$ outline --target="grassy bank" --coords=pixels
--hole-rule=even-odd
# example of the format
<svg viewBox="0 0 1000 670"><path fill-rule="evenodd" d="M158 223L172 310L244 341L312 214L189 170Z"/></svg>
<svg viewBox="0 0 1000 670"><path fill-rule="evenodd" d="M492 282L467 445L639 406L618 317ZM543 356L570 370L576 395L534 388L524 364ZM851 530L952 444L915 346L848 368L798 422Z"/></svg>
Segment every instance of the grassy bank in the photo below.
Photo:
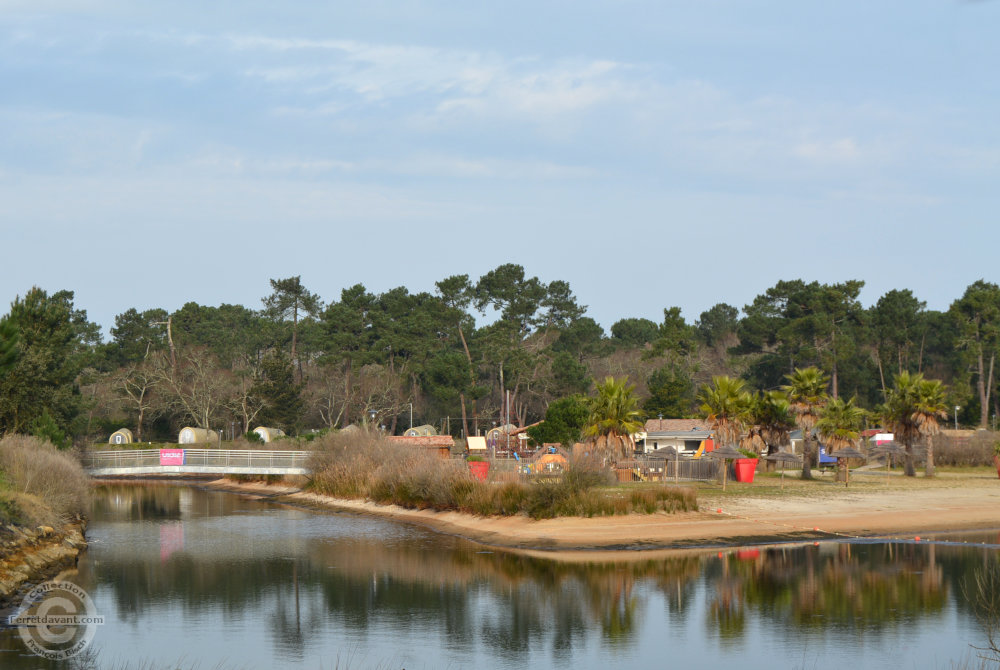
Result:
<svg viewBox="0 0 1000 670"><path fill-rule="evenodd" d="M49 443L34 437L12 435L0 438L0 523L34 528L41 525L56 527L83 517L88 509L90 490L88 479L79 463L72 455L59 451Z"/></svg>
<svg viewBox="0 0 1000 670"><path fill-rule="evenodd" d="M481 482L471 476L465 462L458 460L444 460L429 451L384 440L377 435L327 435L313 443L317 453L312 464L314 475L311 487L315 492L337 497L368 500L382 504L393 504L412 509L455 510L482 516L524 514L536 519L570 516L589 517L622 514L686 511L697 509L697 494L691 487L662 486L637 489L612 485L609 472L581 463L574 463L561 479L497 484Z"/></svg>

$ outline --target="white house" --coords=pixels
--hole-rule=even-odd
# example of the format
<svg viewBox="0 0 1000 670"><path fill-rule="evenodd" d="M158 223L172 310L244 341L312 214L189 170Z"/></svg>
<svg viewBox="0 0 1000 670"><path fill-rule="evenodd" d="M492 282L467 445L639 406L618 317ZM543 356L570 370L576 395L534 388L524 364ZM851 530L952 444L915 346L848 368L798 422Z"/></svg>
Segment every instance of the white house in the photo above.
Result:
<svg viewBox="0 0 1000 670"><path fill-rule="evenodd" d="M712 432L709 426L703 419L649 419L645 425L645 438L641 443L637 443L637 452L642 453L649 453L667 447L673 447L680 455L692 455L696 453L703 441L712 437Z"/></svg>

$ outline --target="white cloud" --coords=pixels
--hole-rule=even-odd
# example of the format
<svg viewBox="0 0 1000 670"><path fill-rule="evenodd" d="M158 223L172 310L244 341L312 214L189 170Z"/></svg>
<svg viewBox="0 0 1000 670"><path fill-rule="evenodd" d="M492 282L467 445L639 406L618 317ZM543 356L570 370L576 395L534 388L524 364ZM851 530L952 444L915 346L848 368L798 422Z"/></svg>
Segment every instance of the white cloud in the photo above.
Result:
<svg viewBox="0 0 1000 670"><path fill-rule="evenodd" d="M361 165L360 169L380 172L420 176L499 179L512 180L555 179L559 180L592 178L599 175L594 168L563 165L547 161L525 161L467 158L443 155L422 155L390 161L372 161Z"/></svg>
<svg viewBox="0 0 1000 670"><path fill-rule="evenodd" d="M535 58L505 58L497 54L399 45L369 44L347 40L307 40L228 35L222 40L235 50L247 52L306 53L307 62L263 63L244 69L245 76L273 86L297 87L306 95L316 95L327 91L346 90L372 102L430 93L439 96L433 108L444 113L462 112L491 115L501 109L504 114L524 117L548 117L586 110L603 103L625 104L639 93L622 77L623 65L609 60L562 60L543 62Z"/></svg>
<svg viewBox="0 0 1000 670"><path fill-rule="evenodd" d="M163 32L106 34L101 43L118 59L122 48L155 41L158 46L145 55L163 90L148 93L151 99L198 112L177 120L167 112L156 120L81 114L61 119L52 133L35 119L9 124L74 169L132 167L159 158L161 167L175 169L191 166L208 174L292 174L311 179L326 175L407 176L516 179L655 178L711 181L723 189L767 188L788 193L811 184L817 191L847 193L872 181L873 173L891 172L902 189L908 183L902 173L932 156L993 170L997 164L996 149L934 141L934 110L897 109L878 101L804 100L763 90L735 91L707 78L689 78L662 63L628 62L605 58L564 58L340 39L312 39L249 34ZM93 39L67 37L89 58Z"/></svg>
<svg viewBox="0 0 1000 670"><path fill-rule="evenodd" d="M280 105L272 109L270 113L276 117L303 118L315 118L333 116L339 115L349 109L349 106L343 103L333 101L329 101L313 105Z"/></svg>
<svg viewBox="0 0 1000 670"><path fill-rule="evenodd" d="M824 163L854 161L862 157L862 153L855 138L840 138L835 140L806 142L800 143L793 148L793 154L801 158Z"/></svg>
<svg viewBox="0 0 1000 670"><path fill-rule="evenodd" d="M35 15L47 12L88 12L103 11L122 8L127 6L118 0L0 0L0 13L7 12L14 13L23 11Z"/></svg>
<svg viewBox="0 0 1000 670"><path fill-rule="evenodd" d="M298 157L268 158L252 157L233 150L217 149L198 156L188 163L174 167L178 173L201 174L207 179L245 177L305 177L331 179L386 176L390 175L399 176L464 179L539 180L553 179L560 180L588 179L600 175L594 168L565 165L543 160L534 161L504 160L431 153L399 156L389 159L368 159L353 161L330 158L304 158Z"/></svg>

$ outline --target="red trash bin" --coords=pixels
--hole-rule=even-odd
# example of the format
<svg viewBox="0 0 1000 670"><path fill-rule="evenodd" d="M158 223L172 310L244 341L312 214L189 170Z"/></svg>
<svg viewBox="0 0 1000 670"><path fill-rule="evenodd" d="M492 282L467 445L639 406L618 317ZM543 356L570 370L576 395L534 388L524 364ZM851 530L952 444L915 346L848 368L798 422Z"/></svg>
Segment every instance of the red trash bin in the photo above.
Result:
<svg viewBox="0 0 1000 670"><path fill-rule="evenodd" d="M490 463L487 461L473 461L468 463L471 475L478 480L485 482L487 479Z"/></svg>
<svg viewBox="0 0 1000 670"><path fill-rule="evenodd" d="M736 481L747 483L753 483L755 472L759 459L755 458L743 458L741 459L736 459L734 464Z"/></svg>

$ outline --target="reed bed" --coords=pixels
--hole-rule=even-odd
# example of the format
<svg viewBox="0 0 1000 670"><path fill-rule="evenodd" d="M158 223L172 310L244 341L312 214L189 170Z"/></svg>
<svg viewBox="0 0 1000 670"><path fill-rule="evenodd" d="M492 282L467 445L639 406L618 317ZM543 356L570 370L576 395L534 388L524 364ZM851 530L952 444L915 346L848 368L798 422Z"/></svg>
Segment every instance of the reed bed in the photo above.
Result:
<svg viewBox="0 0 1000 670"><path fill-rule="evenodd" d="M940 437L934 437L934 461L936 466L948 466L965 467L988 466L993 464L995 433L986 431L977 431L972 437L963 439Z"/></svg>
<svg viewBox="0 0 1000 670"><path fill-rule="evenodd" d="M614 479L609 471L585 462L573 463L561 478L501 483L480 482L472 477L465 462L457 459L443 459L426 450L387 441L375 435L327 435L315 444L318 451L312 464L314 476L311 486L317 492L337 497L360 499L412 509L454 510L482 516L511 516L523 514L535 519L569 516L589 517L636 513L677 512L697 509L697 494L693 488L670 486L636 489L611 484Z"/></svg>
<svg viewBox="0 0 1000 670"><path fill-rule="evenodd" d="M9 435L0 439L0 521L30 526L43 525L56 526L85 515L89 507L90 486L89 481L78 460L68 453L59 451L50 443L35 437L20 435Z"/></svg>

